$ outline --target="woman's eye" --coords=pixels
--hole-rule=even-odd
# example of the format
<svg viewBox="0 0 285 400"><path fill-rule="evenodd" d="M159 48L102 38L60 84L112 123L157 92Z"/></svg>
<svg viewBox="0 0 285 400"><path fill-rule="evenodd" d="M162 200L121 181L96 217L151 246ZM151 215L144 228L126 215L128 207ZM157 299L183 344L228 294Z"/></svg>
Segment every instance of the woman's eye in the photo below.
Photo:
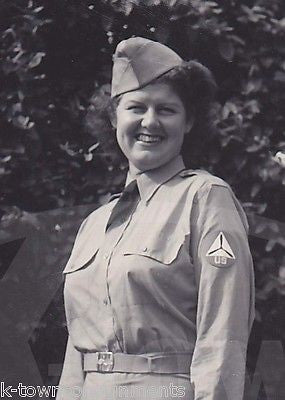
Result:
<svg viewBox="0 0 285 400"><path fill-rule="evenodd" d="M137 112L143 111L143 107L138 105L131 105L133 106L129 106L128 105L127 110L129 110Z"/></svg>
<svg viewBox="0 0 285 400"><path fill-rule="evenodd" d="M171 108L167 107L162 107L159 111L164 114L171 114L175 113L175 110Z"/></svg>

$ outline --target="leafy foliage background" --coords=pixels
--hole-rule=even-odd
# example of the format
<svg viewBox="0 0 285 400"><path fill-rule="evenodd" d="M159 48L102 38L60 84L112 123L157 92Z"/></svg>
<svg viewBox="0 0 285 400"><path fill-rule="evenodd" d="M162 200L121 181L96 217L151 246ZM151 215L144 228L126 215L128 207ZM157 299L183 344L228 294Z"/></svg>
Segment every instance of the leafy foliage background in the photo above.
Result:
<svg viewBox="0 0 285 400"><path fill-rule="evenodd" d="M220 88L215 113L219 134L205 149L208 156L210 170L231 184L246 209L251 225L251 243L256 267L257 305L257 320L250 346L249 364L254 368L254 358L262 339L285 340L285 280L284 169L271 159L277 150L285 150L285 8L282 0L222 0L218 2L193 0L1 0L0 5L0 174L2 226L0 233L1 243L12 241L16 226L28 225L48 239L51 246L42 247L45 269L51 274L59 272L68 255L79 223L90 210L105 201L110 193L120 190L124 180L126 164L111 145L112 135L94 110L94 93L108 93L111 74L112 55L118 42L133 35L147 37L169 45L185 59L196 58L212 70ZM31 330L30 342L39 361L43 376L47 375L45 361L52 343L54 359L61 360L64 350L64 320L60 290L47 310L40 324ZM13 246L2 245L1 265L3 276L12 258ZM55 345L54 336L62 338Z"/></svg>

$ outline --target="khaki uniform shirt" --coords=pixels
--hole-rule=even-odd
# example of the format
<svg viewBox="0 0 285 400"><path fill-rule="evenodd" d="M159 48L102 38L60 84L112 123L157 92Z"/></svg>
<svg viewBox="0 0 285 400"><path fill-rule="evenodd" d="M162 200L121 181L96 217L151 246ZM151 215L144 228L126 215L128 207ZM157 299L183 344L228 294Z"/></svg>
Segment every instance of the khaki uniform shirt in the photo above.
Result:
<svg viewBox="0 0 285 400"><path fill-rule="evenodd" d="M254 315L254 285L252 261L247 239L247 222L244 212L228 185L222 180L204 171L196 170L184 170L183 159L179 156L165 166L140 174L137 179L140 201L135 211L125 223L104 233L110 214L118 199L114 199L88 216L80 227L71 256L65 268L65 304L69 337L61 384L66 386L83 385L82 352L108 351L135 354L166 352L191 352L192 358L190 376L196 400L242 400L247 342ZM132 179L128 174L127 183Z"/></svg>

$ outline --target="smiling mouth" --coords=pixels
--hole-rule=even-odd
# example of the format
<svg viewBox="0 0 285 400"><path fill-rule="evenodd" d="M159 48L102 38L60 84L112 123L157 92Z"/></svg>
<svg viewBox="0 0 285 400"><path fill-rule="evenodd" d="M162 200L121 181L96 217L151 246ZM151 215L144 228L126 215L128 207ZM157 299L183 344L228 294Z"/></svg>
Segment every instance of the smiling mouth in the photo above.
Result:
<svg viewBox="0 0 285 400"><path fill-rule="evenodd" d="M157 135L139 134L136 137L137 140L144 143L158 143L162 141L163 140L162 136Z"/></svg>

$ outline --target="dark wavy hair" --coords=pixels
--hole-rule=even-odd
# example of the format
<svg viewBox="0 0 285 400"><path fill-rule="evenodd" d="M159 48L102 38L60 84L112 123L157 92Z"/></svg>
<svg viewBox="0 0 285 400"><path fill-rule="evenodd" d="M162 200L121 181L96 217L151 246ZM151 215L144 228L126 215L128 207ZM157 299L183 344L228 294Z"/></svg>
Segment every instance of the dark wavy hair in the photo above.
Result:
<svg viewBox="0 0 285 400"><path fill-rule="evenodd" d="M169 85L180 98L182 101L188 118L194 117L194 123L190 132L186 134L182 147L182 157L187 168L197 168L207 166L208 153L207 144L215 132L213 109L214 100L217 87L214 78L208 68L195 61L184 61L181 65L174 68L153 81L149 84L160 83ZM91 103L87 116L87 125L91 133L98 139L101 149L101 153L113 165L122 160L123 156L116 141L115 133L111 123L111 116L114 112L120 100L120 96L113 99L110 98L110 87L106 85L92 96Z"/></svg>

